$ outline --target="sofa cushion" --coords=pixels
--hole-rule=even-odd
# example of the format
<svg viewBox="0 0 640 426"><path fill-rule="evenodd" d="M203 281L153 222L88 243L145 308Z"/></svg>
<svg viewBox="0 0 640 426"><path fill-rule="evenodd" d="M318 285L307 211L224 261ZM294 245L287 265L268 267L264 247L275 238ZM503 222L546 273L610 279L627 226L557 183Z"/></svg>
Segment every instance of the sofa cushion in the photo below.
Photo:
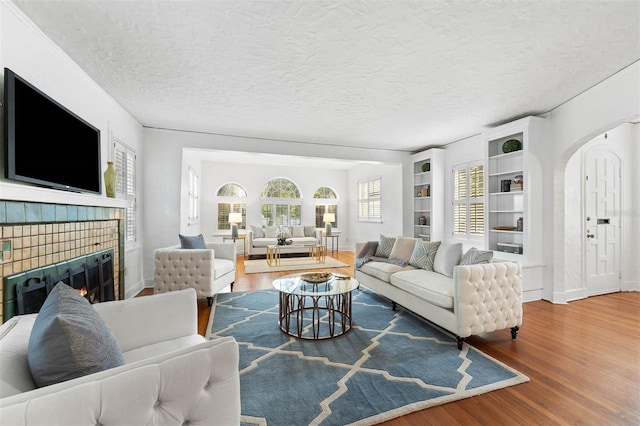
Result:
<svg viewBox="0 0 640 426"><path fill-rule="evenodd" d="M235 262L227 259L217 258L214 261L214 279L218 279L228 273L231 273L235 271Z"/></svg>
<svg viewBox="0 0 640 426"><path fill-rule="evenodd" d="M29 337L37 314L27 314L14 316L0 326L0 398L3 398L35 389L36 385L32 378L27 359Z"/></svg>
<svg viewBox="0 0 640 426"><path fill-rule="evenodd" d="M194 236L187 236L179 234L180 244L180 248L185 249L207 249L206 244L203 235L201 234Z"/></svg>
<svg viewBox="0 0 640 426"><path fill-rule="evenodd" d="M52 289L37 316L30 335L28 347L28 361L31 373L37 386L41 387L124 365L124 359L115 339L101 317L86 299L65 283L60 282Z"/></svg>
<svg viewBox="0 0 640 426"><path fill-rule="evenodd" d="M455 266L459 264L462 254L462 243L446 241L440 244L435 256L433 270L449 277L453 277L453 270Z"/></svg>
<svg viewBox="0 0 640 426"><path fill-rule="evenodd" d="M264 229L261 227L251 226L251 229L253 234L253 238L264 238L265 236Z"/></svg>
<svg viewBox="0 0 640 426"><path fill-rule="evenodd" d="M294 237L305 237L304 228L304 226L293 226L291 227L292 229L291 236Z"/></svg>
<svg viewBox="0 0 640 426"><path fill-rule="evenodd" d="M472 247L463 255L458 265L466 265L483 264L490 263L493 257L493 251L483 251L476 248Z"/></svg>
<svg viewBox="0 0 640 426"><path fill-rule="evenodd" d="M414 249L415 245L418 240L417 238L403 237L398 237L395 241L392 249L389 256L390 259L396 259L404 261L408 263L410 259Z"/></svg>
<svg viewBox="0 0 640 426"><path fill-rule="evenodd" d="M453 279L445 276L439 273L422 269L413 269L397 272L391 276L391 284L407 292L438 306L449 309L453 308L454 303L453 298Z"/></svg>
<svg viewBox="0 0 640 426"><path fill-rule="evenodd" d="M413 267L408 265L404 266L397 265L385 262L370 261L364 264L359 270L364 273L389 283L391 275L400 271L411 270L415 269Z"/></svg>
<svg viewBox="0 0 640 426"><path fill-rule="evenodd" d="M409 261L409 265L429 271L433 271L433 265L436 253L441 243L440 241L432 242L418 240L415 245L413 252Z"/></svg>
<svg viewBox="0 0 640 426"><path fill-rule="evenodd" d="M304 226L304 236L307 237L314 237L315 239L315 226Z"/></svg>
<svg viewBox="0 0 640 426"><path fill-rule="evenodd" d="M254 238L252 243L253 247L257 248L260 247L266 247L269 245L275 245L277 244L277 240L274 236L273 238Z"/></svg>
<svg viewBox="0 0 640 426"><path fill-rule="evenodd" d="M389 258L395 242L395 237L387 237L383 235L380 235L379 243L376 251L375 256Z"/></svg>

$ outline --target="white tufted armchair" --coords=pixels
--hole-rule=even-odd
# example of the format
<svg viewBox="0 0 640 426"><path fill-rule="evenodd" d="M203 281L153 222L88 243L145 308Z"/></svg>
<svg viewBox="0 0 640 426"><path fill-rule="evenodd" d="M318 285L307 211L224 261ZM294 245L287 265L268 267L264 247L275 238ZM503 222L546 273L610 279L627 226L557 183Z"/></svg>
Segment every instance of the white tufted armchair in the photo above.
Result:
<svg viewBox="0 0 640 426"><path fill-rule="evenodd" d="M154 284L156 293L160 293L188 288L192 288L196 290L198 298L207 298L210 307L214 296L227 287L232 287L236 276L236 248L234 243L206 243L207 249L182 249L178 246L157 249L154 253L155 261Z"/></svg>

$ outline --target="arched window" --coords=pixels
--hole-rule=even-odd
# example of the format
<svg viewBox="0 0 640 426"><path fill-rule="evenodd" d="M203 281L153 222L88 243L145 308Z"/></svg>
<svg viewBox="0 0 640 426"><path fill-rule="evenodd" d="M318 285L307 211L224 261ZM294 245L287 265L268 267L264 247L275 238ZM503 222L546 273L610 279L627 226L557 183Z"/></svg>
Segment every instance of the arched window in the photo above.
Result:
<svg viewBox="0 0 640 426"><path fill-rule="evenodd" d="M283 178L274 178L266 183L261 192L261 204L262 226L283 225L290 226L297 225L301 225L301 213L302 209L300 191L297 185L289 179Z"/></svg>
<svg viewBox="0 0 640 426"><path fill-rule="evenodd" d="M229 222L229 213L242 213L242 222L237 224L239 229L246 229L246 202L247 194L245 189L240 185L236 183L226 183L219 188L217 192L217 204L218 208L217 221L218 230L231 230L231 225Z"/></svg>
<svg viewBox="0 0 640 426"><path fill-rule="evenodd" d="M339 226L338 206L337 204L338 198L334 190L328 187L320 187L314 192L315 212L315 225L317 228L321 228L325 227L324 216L325 213L330 213L334 214L335 221L331 225L336 228Z"/></svg>

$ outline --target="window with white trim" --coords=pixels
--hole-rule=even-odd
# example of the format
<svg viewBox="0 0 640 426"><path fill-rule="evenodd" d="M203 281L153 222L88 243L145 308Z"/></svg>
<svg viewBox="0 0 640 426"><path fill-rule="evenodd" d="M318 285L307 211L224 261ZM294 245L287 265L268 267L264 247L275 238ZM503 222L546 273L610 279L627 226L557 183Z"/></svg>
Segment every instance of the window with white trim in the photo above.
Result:
<svg viewBox="0 0 640 426"><path fill-rule="evenodd" d="M125 211L125 242L137 242L137 226L136 215L137 211L136 196L136 154L134 150L130 148L121 141L114 138L114 166L117 174L116 181L116 197L128 200L130 205Z"/></svg>
<svg viewBox="0 0 640 426"><path fill-rule="evenodd" d="M326 224L324 221L324 214L329 213L334 214L335 221L331 223L334 228L339 228L338 208L337 204L338 198L334 190L328 187L320 187L314 192L315 212L315 224L316 228L323 228Z"/></svg>
<svg viewBox="0 0 640 426"><path fill-rule="evenodd" d="M190 165L188 168L188 221L192 223L198 221L199 215L199 177L193 168Z"/></svg>
<svg viewBox="0 0 640 426"><path fill-rule="evenodd" d="M380 222L382 221L381 210L381 177L377 177L358 182L358 220L363 221L371 221Z"/></svg>
<svg viewBox="0 0 640 426"><path fill-rule="evenodd" d="M287 178L274 178L265 184L261 192L261 226L281 225L290 226L297 225L301 225L301 214L302 208L300 191L297 185Z"/></svg>
<svg viewBox="0 0 640 426"><path fill-rule="evenodd" d="M242 217L242 222L238 224L238 229L246 229L246 205L247 194L245 189L239 184L230 182L221 186L216 195L217 197L218 214L217 223L218 230L231 230L231 225L229 222L229 213L241 213Z"/></svg>
<svg viewBox="0 0 640 426"><path fill-rule="evenodd" d="M452 171L453 191L453 235L459 238L478 239L483 237L484 233L484 172L482 164L474 163L476 164L466 164L454 167Z"/></svg>

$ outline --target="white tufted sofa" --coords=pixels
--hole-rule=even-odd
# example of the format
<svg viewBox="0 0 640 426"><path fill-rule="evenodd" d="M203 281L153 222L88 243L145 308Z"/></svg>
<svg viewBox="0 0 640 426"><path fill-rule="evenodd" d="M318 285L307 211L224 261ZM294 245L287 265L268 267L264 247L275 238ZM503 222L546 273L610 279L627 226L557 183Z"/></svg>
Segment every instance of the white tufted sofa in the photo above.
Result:
<svg viewBox="0 0 640 426"><path fill-rule="evenodd" d="M236 245L231 243L206 243L207 249L182 249L178 246L156 249L154 253L155 262L154 279L155 292L160 293L188 288L195 289L199 298L207 298L210 307L214 296L222 290L233 285L236 277Z"/></svg>
<svg viewBox="0 0 640 426"><path fill-rule="evenodd" d="M522 323L522 278L521 264L517 262L494 262L487 264L456 266L452 278L432 271L382 262L372 261L355 270L355 278L363 285L392 301L394 307L399 304L428 320L455 334L460 350L465 337L510 328L514 340ZM356 253L360 253L365 243L357 243Z"/></svg>
<svg viewBox="0 0 640 426"><path fill-rule="evenodd" d="M195 292L190 289L160 295L146 296L120 301L101 303L94 306L112 332L124 356L126 365L41 388L36 388L28 368L27 349L30 332L37 314L15 316L0 327L0 423L4 425L60 425L83 424L87 425L200 424L240 424L239 354L237 344L233 338L224 338L208 341L197 332L197 306Z"/></svg>

